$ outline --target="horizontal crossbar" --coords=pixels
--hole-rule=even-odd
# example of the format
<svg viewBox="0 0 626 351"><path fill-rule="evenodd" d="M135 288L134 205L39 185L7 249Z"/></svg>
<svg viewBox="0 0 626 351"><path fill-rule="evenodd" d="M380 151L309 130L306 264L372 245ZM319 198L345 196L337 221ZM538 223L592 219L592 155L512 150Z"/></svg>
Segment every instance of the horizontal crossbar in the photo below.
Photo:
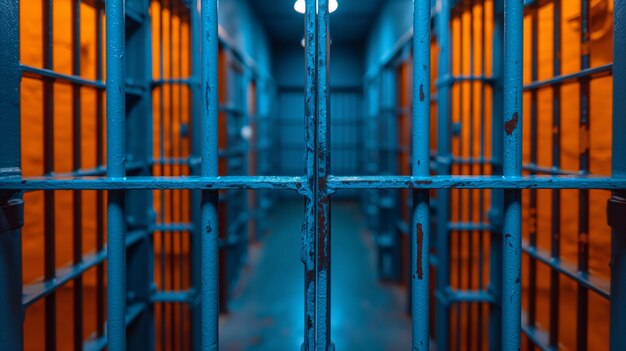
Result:
<svg viewBox="0 0 626 351"><path fill-rule="evenodd" d="M181 177L138 177L116 178L90 177L51 177L8 177L0 178L0 190L32 191L37 190L167 190L171 189L186 190L206 190L239 189L255 190L264 189L301 191L306 185L305 177L271 176L240 176L206 177L195 176ZM331 191L345 189L594 189L613 190L626 189L626 179L594 176L521 176L515 177L493 176L440 176L422 177L400 176L354 176L346 177L330 176L327 186Z"/></svg>

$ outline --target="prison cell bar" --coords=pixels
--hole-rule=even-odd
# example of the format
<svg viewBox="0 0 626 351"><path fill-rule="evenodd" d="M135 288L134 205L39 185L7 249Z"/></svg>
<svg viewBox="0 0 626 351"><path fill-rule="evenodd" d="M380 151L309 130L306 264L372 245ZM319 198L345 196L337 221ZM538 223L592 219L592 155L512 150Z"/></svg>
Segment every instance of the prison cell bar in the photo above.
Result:
<svg viewBox="0 0 626 351"><path fill-rule="evenodd" d="M507 177L516 177L522 175L522 105L523 33L523 18L524 8L522 0L505 0L504 7L504 73L503 77L504 91L504 107L503 111L504 127L504 141L503 174ZM521 192L518 188L504 191L503 254L502 323L506 327L502 329L502 348L506 350L518 350L520 346L521 315Z"/></svg>
<svg viewBox="0 0 626 351"><path fill-rule="evenodd" d="M626 297L626 223L624 219L626 215L626 193L623 189L614 193L607 205L607 214L608 224L612 227L611 244L611 288L610 311L610 338L609 343L611 350L620 350L626 342ZM612 177L626 177L626 153L622 152L626 147L626 118L623 118L626 114L626 62L621 55L626 44L626 0L615 0L614 25L614 63L613 72L614 76L613 85L612 151Z"/></svg>
<svg viewBox="0 0 626 351"><path fill-rule="evenodd" d="M81 92L80 85L72 83L72 170L77 172L81 167ZM81 350L83 346L83 280L81 275L74 280L73 291L73 318L74 322L73 339L73 345L75 350ZM82 262L83 258L82 251L82 237L83 233L82 228L82 197L80 191L72 191L73 213L73 264L76 265ZM80 76L81 72L80 47L80 0L73 0L71 6L71 16L72 20L71 27L72 36L71 40L72 52L72 75L76 76Z"/></svg>
<svg viewBox="0 0 626 351"><path fill-rule="evenodd" d="M315 245L316 230L315 219L316 210L315 205L316 188L315 184L317 180L315 152L316 148L317 113L316 108L317 103L316 84L317 77L316 70L318 36L316 11L317 7L317 1L306 2L304 31L305 35L305 81L304 128L306 150L305 155L305 171L307 185L305 199L305 209L302 238L302 260L304 264L305 279L304 288L305 295L304 318L304 332L303 351L316 351L316 336L315 332L317 325L316 312L315 308L317 288Z"/></svg>
<svg viewBox="0 0 626 351"><path fill-rule="evenodd" d="M538 90L535 89L530 91L530 155L530 160L531 164L537 164L538 152L538 111L537 100ZM528 311L526 324L531 328L535 328L537 316L536 316L537 260L530 260L529 265L528 302ZM531 80L536 82L538 74L538 10L537 6L533 6L530 10L531 44ZM537 189L531 189L529 196L529 234L528 245L530 249L537 249ZM530 174L534 175L536 172L531 169Z"/></svg>
<svg viewBox="0 0 626 351"><path fill-rule="evenodd" d="M16 321L16 317L23 315L21 300L22 290L21 229L23 225L23 201L19 190L14 191L4 189L0 191L0 311L0 344L10 349L22 349L23 345L21 336L23 329L21 318ZM0 73L3 78L3 84L0 84L0 111L3 121L3 125L0 129L0 141L2 148L0 155L0 176L21 176L21 156L19 139L20 133L20 115L19 28L18 22L19 14L19 5L18 0L4 2L0 14Z"/></svg>
<svg viewBox="0 0 626 351"><path fill-rule="evenodd" d="M559 299L560 291L559 272L553 268L550 272L550 295L549 336L549 346L554 348L558 347L559 337ZM553 150L552 154L553 160L552 165L555 170L561 168L561 108L560 104L561 90L561 84L553 84L552 137ZM560 197L562 192L558 189L552 190L552 201L551 205L552 221L550 258L557 259L560 257L561 207ZM561 75L561 25L553 25L553 71L555 77ZM554 24L561 23L561 0L554 0L553 9L552 20Z"/></svg>
<svg viewBox="0 0 626 351"><path fill-rule="evenodd" d="M202 58L197 53L201 50L202 36L202 20L198 6L191 6L190 12L191 74L191 79L196 80L197 84L191 85L191 102L190 139L190 159L202 155L203 136L202 127L202 117L203 101L202 94L203 90L200 82L202 75ZM202 209L197 205L202 203L202 191L192 191L190 197L190 221L195 225L190 235L189 245L190 265L190 287L195 290L196 297L201 293L201 240L204 232L201 225L202 219ZM191 350L200 350L202 345L201 317L202 311L197 307L202 303L195 297L190 303ZM189 175L196 176L202 173L200 162L189 162ZM200 0L195 0L192 5L197 5Z"/></svg>
<svg viewBox="0 0 626 351"><path fill-rule="evenodd" d="M451 174L450 156L451 152L451 101L452 79L451 81L452 48L450 28L451 10L451 5L449 1L441 1L439 11L436 18L438 47L439 49L437 83L437 151L436 174L440 176ZM450 242L448 228L441 223L448 223L450 216L450 202L451 198L449 190L442 189L437 191L436 218L436 241L437 263L435 291L436 296L445 296L448 292L450 284L450 263L449 248ZM446 350L450 348L449 344L450 310L449 306L443 299L437 298L435 311L436 317L436 325L435 338L439 349Z"/></svg>
<svg viewBox="0 0 626 351"><path fill-rule="evenodd" d="M106 12L106 77L107 81L106 94L106 119L108 132L106 141L107 155L107 179L121 179L125 178L126 148L125 132L126 128L125 85L125 2L120 0L107 1ZM108 349L114 351L126 350L126 252L125 193L123 189L110 191L108 195L107 216L108 220L107 251L107 327Z"/></svg>
<svg viewBox="0 0 626 351"><path fill-rule="evenodd" d="M201 118L202 137L201 144L202 151L201 176L218 176L218 173L218 81L218 19L217 0L201 0L201 87L202 91ZM219 313L218 294L218 262L219 258L218 245L218 191L202 191L201 256L201 350L218 350L218 317Z"/></svg>
<svg viewBox="0 0 626 351"><path fill-rule="evenodd" d="M431 24L430 17L431 5L429 0L414 0L413 7L413 51L413 113L412 140L412 174L416 176L430 176L430 75L430 57L431 45L430 30ZM412 322L412 350L425 350L429 349L430 336L429 331L429 282L430 218L430 212L429 189L416 190L413 196L414 206L412 218L411 236L412 258L412 296L411 300Z"/></svg>

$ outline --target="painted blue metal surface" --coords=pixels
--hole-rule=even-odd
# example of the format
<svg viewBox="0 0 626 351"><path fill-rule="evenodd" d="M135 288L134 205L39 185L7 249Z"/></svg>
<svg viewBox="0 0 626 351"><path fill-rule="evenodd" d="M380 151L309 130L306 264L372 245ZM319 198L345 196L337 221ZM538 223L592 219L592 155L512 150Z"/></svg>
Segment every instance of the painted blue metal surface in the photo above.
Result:
<svg viewBox="0 0 626 351"><path fill-rule="evenodd" d="M607 209L607 216L609 224L612 228L611 245L611 258L610 341L610 350L618 350L626 344L626 336L623 331L626 326L626 222L625 218L626 208L626 193L622 191L616 191L610 200ZM626 2L622 0L616 0L614 6L615 10L614 17L614 54L615 59L613 71L613 122L612 131L613 135L612 142L612 176L617 177L626 177L626 154L617 150L624 150L626 127L626 121L623 117L626 112L626 60L620 59L618 54L626 44Z"/></svg>
<svg viewBox="0 0 626 351"><path fill-rule="evenodd" d="M522 85L523 49L523 13L524 9L522 0L505 0L504 7L504 69L503 73L504 89L503 127L504 139L503 171L504 177L516 177L522 175ZM521 223L521 190L507 190L504 195L503 254L502 321L502 348L508 350L515 350L521 347L520 336L521 324L521 238L522 234Z"/></svg>
<svg viewBox="0 0 626 351"><path fill-rule="evenodd" d="M218 67L217 63L218 51L218 19L217 0L201 0L201 7L201 86L202 92L201 117L202 137L201 142L202 154L201 174L206 177L218 175ZM218 350L218 317L219 313L218 302L218 218L217 210L218 202L218 193L214 191L204 191L202 195L201 244L201 267L200 271L201 287L201 350Z"/></svg>
<svg viewBox="0 0 626 351"><path fill-rule="evenodd" d="M18 191L10 191L6 189L0 188L0 308L3 312L0 316L0 343L5 347L18 350L23 348L23 341L21 337L23 330L23 312L21 304L22 288L21 229L24 223L22 194ZM3 82L0 86L0 113L2 117L2 128L0 128L0 171L0 177L21 175L20 130L20 89L19 58L19 4L16 0L3 2L0 6L0 74L4 77Z"/></svg>
<svg viewBox="0 0 626 351"><path fill-rule="evenodd" d="M106 74L107 84L106 91L107 95L106 104L107 109L106 119L107 131L121 131L116 133L107 133L107 179L121 179L125 177L126 152L125 125L126 121L125 70L125 2L120 0L107 1L106 10ZM108 220L107 251L108 268L107 273L107 348L116 351L126 350L126 329L125 325L126 311L126 244L125 194L123 190L111 191L108 196L107 215Z"/></svg>
<svg viewBox="0 0 626 351"><path fill-rule="evenodd" d="M422 131L430 131L430 80L431 14L431 0L414 0L413 71L413 100L412 159L412 172L414 176L426 177L430 176L430 135ZM427 350L430 344L429 321L429 305L424 301L429 301L430 264L429 257L431 232L430 227L430 195L428 190L419 190L414 192L413 204L412 241L412 283L412 346L413 350Z"/></svg>
<svg viewBox="0 0 626 351"><path fill-rule="evenodd" d="M450 308L462 304L489 304L489 349L519 349L521 332L540 348L558 347L559 277L566 277L578 285L578 346L585 349L589 291L611 300L611 347L616 350L623 344L626 256L623 219L626 183L622 148L625 73L622 61L591 68L588 52L583 54L579 71L562 75L555 43L554 77L538 81L536 57L531 82L522 85L522 42L524 7L535 6L533 1L494 0L492 76L452 73L452 12L458 2L414 0L412 31L390 45L366 77L367 134L379 136L364 140L366 152L362 175L331 175L329 40L328 17L326 0L307 3L305 22L306 61L305 118L305 175L273 176L271 137L271 108L265 108L265 128L260 128L262 117L248 115L246 89L251 82L267 88L274 84L254 68L258 65L218 33L217 0L204 0L190 6L192 76L151 80L150 65L126 72L129 62L150 59L148 1L107 1L107 84L99 73L94 80L81 77L79 0L73 6L73 58L71 75L52 70L51 0L46 2L45 68L18 64L17 1L8 1L2 8L0 72L7 78L0 88L3 127L0 133L0 305L5 312L0 317L0 343L20 350L23 309L42 299L53 301L57 290L69 281L74 281L74 319L82 319L81 278L86 271L108 261L108 329L83 344L81 323L74 323L75 347L118 350L137 347L139 341L154 339L153 304L186 303L191 311L193 349L218 350L219 250L235 255L229 265L238 270L247 257L247 223L252 217L261 219L275 191L287 190L304 198L306 206L302 238L302 258L305 265L305 350L326 350L332 347L330 329L330 197L336 193L367 189L365 207L378 234L389 232L399 248L398 224L399 190L413 190L411 233L412 319L413 349L429 348L429 267L435 268L435 339L439 349L450 349ZM578 82L581 94L581 129L589 129L589 80L614 75L613 174L605 177L589 176L589 150L580 153L580 173L560 169L560 132L554 133L553 168L537 165L537 144L531 144L531 163L521 165L522 93L527 90L535 99L538 89L549 87L558 95L562 84ZM46 126L52 126L53 83L70 84L73 92L73 130L80 131L80 87L96 88L101 105L104 88L107 95L107 130L120 132L107 133L107 165L83 170L80 158L79 133L73 133L74 158L70 174L54 174L53 128L47 128L44 177L21 177L19 169L19 76L44 80ZM552 227L550 253L537 248L535 232L528 243L521 241L521 193L522 189L552 189L553 218L559 218L559 189L578 189L581 243L588 230L588 189L614 190L609 206L609 223L613 228L611 282L589 275L587 247L581 245L577 266L559 262L559 227ZM192 96L190 129L192 156L164 154L153 160L151 140L130 140L128 129L146 129L151 135L151 89L175 85L189 87ZM492 156L486 157L483 149L488 136L482 131L480 156L453 155L452 92L466 81L493 91ZM20 273L21 192L46 191L46 273L43 281L22 286ZM473 234L481 230L490 232L490 286L476 289L451 289L451 233ZM171 234L190 231L190 289L153 291L152 232ZM412 175L394 175L398 167L396 65L406 61L411 44L413 51ZM551 269L549 334L539 329L532 311L521 326L521 254L531 257L531 277L538 262ZM80 191L97 190L101 201L108 191L108 245L87 256L80 251L81 227ZM64 268L54 266L54 191L73 190L74 242L72 263ZM146 190L191 192L191 223L154 221L144 209L152 208L152 197ZM489 221L451 221L451 189L472 189L463 193L472 202L473 190L491 190ZM437 118L437 148L430 151L430 82L431 8L438 45ZM229 137L229 149L218 150L218 113L228 114L229 129L237 131L253 122L259 124L260 146L251 145L238 135ZM233 67L228 67L228 101L220 105L218 98L218 50L225 50ZM615 49L624 45L624 1L615 1ZM492 175L453 175L452 165L492 165ZM152 165L184 166L189 168L191 176L151 176ZM46 303L46 344L55 347L55 303ZM252 147L259 152L257 175L250 175L245 158ZM589 1L582 0L582 45L587 44ZM247 206L247 190L261 190L257 216ZM530 115L532 142L537 142L537 104L533 97ZM560 99L555 98L552 126L560 130ZM218 223L218 206L228 206L228 223ZM228 175L217 174L220 158L230 163ZM218 226L228 226L228 237L220 242ZM560 6L554 6L554 22L561 22ZM554 39L560 43L560 26L554 26ZM532 55L538 54L535 26ZM432 209L429 190L438 190ZM392 266L384 275L401 274ZM473 128L460 124L457 133ZM96 303L103 314L103 296ZM400 249L387 256L397 260ZM167 137L161 124L161 143ZM101 277L97 291L105 291ZM429 248L433 246L436 254L431 260ZM218 190L227 194L220 203ZM538 207L534 196L530 207Z"/></svg>
<svg viewBox="0 0 626 351"><path fill-rule="evenodd" d="M452 48L450 28L451 10L451 4L447 1L442 1L436 18L437 32L437 42L439 50L438 62L437 101L438 110L437 119L437 154L436 175L442 176L451 174L451 95L452 83L449 78L451 76ZM437 259L438 264L436 274L436 295L440 296L448 293L450 284L450 260L449 251L450 243L449 232L446 224L450 217L450 191L442 190L437 193L436 245ZM444 349L449 349L450 341L449 333L450 325L450 310L448 304L438 299L436 303L436 316L435 338L438 346Z"/></svg>

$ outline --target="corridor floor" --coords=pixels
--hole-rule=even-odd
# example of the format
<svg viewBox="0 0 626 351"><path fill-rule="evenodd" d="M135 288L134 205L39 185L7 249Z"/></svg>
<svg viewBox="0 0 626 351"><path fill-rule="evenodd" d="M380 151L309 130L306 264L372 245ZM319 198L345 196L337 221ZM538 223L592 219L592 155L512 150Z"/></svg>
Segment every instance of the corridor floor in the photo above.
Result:
<svg viewBox="0 0 626 351"><path fill-rule="evenodd" d="M301 201L279 201L274 209L270 224L271 231L258 246L251 249L249 266L229 305L230 312L220 319L220 350L287 351L299 350L303 340L303 293L304 287L303 266L300 260L300 234L304 208ZM363 218L356 204L345 202L332 202L332 264L331 336L337 350L406 350L410 345L410 320L405 313L405 296L398 287L378 282L375 266L375 251L370 237L365 231Z"/></svg>

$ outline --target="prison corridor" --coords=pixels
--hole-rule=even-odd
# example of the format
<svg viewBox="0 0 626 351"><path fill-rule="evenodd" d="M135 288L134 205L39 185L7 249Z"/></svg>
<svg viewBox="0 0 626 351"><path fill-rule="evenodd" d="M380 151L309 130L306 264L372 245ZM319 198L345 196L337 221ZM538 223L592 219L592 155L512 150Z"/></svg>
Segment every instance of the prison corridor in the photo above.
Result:
<svg viewBox="0 0 626 351"><path fill-rule="evenodd" d="M270 221L272 229L263 243L254 248L249 263L250 268L245 272L237 292L229 304L229 312L220 321L221 339L224 350L251 350L262 351L298 349L302 343L304 311L299 302L304 292L304 282L300 260L300 233L303 206L302 202L292 200L282 204L272 211ZM406 350L410 343L410 321L404 302L404 294L396 285L380 283L377 272L374 245L363 224L363 216L354 202L343 201L332 205L335 219L332 224L333 265L341 268L334 271L331 279L332 299L331 306L333 310L332 323L333 342L338 350Z"/></svg>
<svg viewBox="0 0 626 351"><path fill-rule="evenodd" d="M625 350L626 340L626 57L626 0L0 0L0 351L129 351L282 351L389 350L488 351Z"/></svg>

